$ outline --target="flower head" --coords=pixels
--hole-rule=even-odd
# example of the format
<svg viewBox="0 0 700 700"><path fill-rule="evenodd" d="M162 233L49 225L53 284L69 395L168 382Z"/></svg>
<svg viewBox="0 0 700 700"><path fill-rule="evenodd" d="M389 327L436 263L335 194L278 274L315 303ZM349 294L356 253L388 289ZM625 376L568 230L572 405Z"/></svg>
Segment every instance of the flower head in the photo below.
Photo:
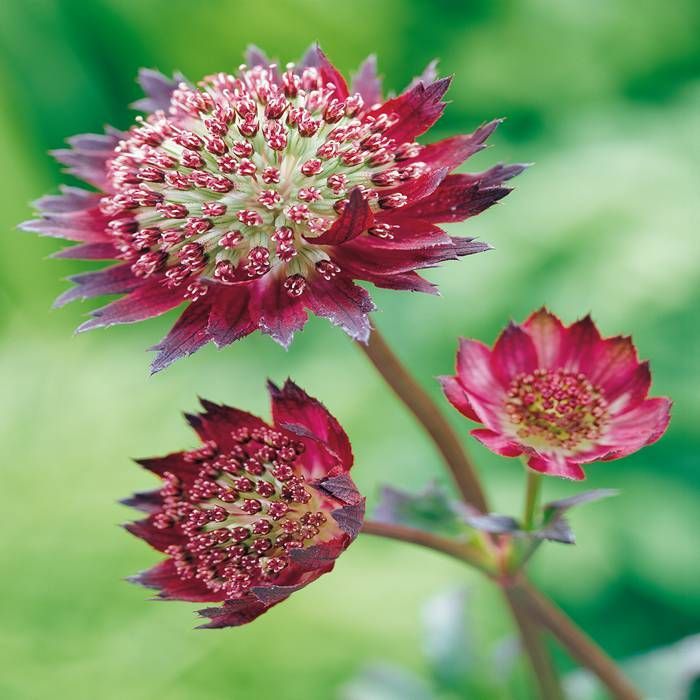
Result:
<svg viewBox="0 0 700 700"><path fill-rule="evenodd" d="M447 235L437 224L464 220L483 211L511 191L502 184L523 170L521 165L497 165L479 174L448 174L482 147L499 122L494 120L471 133L424 146L415 141L440 118L450 78L436 80L432 68L397 97L383 101L373 58L364 63L350 87L318 48L311 48L300 64L281 68L253 49L236 74L219 73L205 78L196 86L178 75L173 81L151 70L139 75L148 96L135 105L148 114L127 131L70 138L71 149L56 152L56 157L98 192L65 187L61 195L41 198L36 205L43 218L23 224L25 229L80 242L59 257L120 261L105 269L73 277L76 286L60 297L56 304L108 294L124 295L96 312L79 330L141 320L189 304L169 334L156 347L155 372L210 341L222 347L259 329L286 347L307 321L307 311L327 318L360 341L367 341L372 300L353 280L363 280L385 288L429 292L436 291L415 270L488 249L486 243Z"/></svg>
<svg viewBox="0 0 700 700"><path fill-rule="evenodd" d="M358 535L364 513L364 501L348 475L353 461L350 443L343 429L325 407L288 380L282 389L270 384L273 425L242 411L203 400L204 413L186 416L202 441L200 448L138 462L163 479L161 489L135 495L123 502L147 512L147 518L125 525L128 530L168 556L162 562L132 579L158 591L159 598L197 602L223 602L222 606L199 611L210 620L204 627L236 626L249 622L333 568L336 559Z"/></svg>
<svg viewBox="0 0 700 700"><path fill-rule="evenodd" d="M536 471L578 480L585 478L582 463L620 458L658 440L667 429L671 401L666 398L647 398L651 380L648 362L639 362L634 345L629 337L602 338L589 316L567 327L553 314L542 308L520 325L511 324L501 333L492 350L478 341L462 339L457 357L456 376L441 378L444 391L450 402L467 417L486 426L471 433L493 452L505 456L528 455L528 467Z"/></svg>

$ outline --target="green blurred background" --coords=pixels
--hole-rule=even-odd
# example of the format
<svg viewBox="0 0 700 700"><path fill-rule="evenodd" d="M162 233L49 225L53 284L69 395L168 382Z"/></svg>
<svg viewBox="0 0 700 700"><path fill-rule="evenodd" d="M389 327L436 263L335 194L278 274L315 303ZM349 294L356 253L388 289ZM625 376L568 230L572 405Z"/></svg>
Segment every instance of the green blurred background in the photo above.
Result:
<svg viewBox="0 0 700 700"><path fill-rule="evenodd" d="M236 68L249 41L286 61L294 59L315 39L346 74L376 51L387 89L400 89L435 56L444 74L456 74L448 108L433 137L469 131L488 118L509 117L473 169L501 160L536 161L504 202L478 218L453 227L453 233L480 235L497 250L428 273L442 287L442 298L376 291L376 323L436 398L435 376L450 371L459 334L490 341L510 316L519 319L544 302L569 321L591 310L605 333L633 333L642 356L652 359L655 393L674 397L674 419L664 441L622 461L591 467L586 485L547 481L546 496L570 495L585 487L620 487L620 497L583 508L571 517L580 542L574 547L547 545L532 567L537 582L618 659L666 645L700 630L700 476L698 422L700 415L700 275L698 242L700 171L700 4L695 0L644 2L630 0L338 1L293 0L265 3L168 0L6 0L0 6L0 114L1 190L0 371L3 527L0 554L0 698L328 698L364 665L379 658L422 672L418 607L438 589L461 581L471 586L475 630L486 650L510 632L510 623L490 585L435 554L360 536L333 572L247 628L213 632L192 631L194 605L147 602L147 592L122 580L159 557L117 526L132 515L116 499L155 483L128 460L195 444L178 411L195 409L197 394L267 415L264 381L292 376L337 414L354 442L357 482L374 504L381 481L418 489L432 478L448 484L429 442L342 332L315 318L287 352L259 334L219 353L211 347L151 378L145 348L164 336L174 317L73 337L87 306L51 311L51 300L67 286L61 279L89 265L45 258L61 244L13 230L32 213L28 203L67 179L46 153L74 133L98 131L107 123L127 128L134 116L126 106L140 96L133 78L141 65L192 76ZM469 443L499 512L519 509L523 480L518 463L496 457ZM527 698L524 671L519 668L504 697ZM467 441L467 423L451 410L450 416ZM557 659L563 671L572 665L561 654Z"/></svg>

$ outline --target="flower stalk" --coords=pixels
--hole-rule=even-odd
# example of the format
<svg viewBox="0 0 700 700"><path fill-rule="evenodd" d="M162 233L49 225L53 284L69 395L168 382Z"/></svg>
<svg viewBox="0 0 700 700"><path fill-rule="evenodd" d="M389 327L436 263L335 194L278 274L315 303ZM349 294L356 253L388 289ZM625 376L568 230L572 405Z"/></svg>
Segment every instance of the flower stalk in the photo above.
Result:
<svg viewBox="0 0 700 700"><path fill-rule="evenodd" d="M526 488L524 513L523 522L523 528L526 530L532 530L534 525L535 515L537 510L541 485L541 475L526 468L527 484Z"/></svg>
<svg viewBox="0 0 700 700"><path fill-rule="evenodd" d="M596 675L613 697L619 700L636 700L640 696L611 659L563 613L529 583L501 582L501 589L518 626L523 644L538 682L542 696L547 700L561 697L561 693L547 674L544 661L552 668L541 634L534 634L531 625L534 621L547 628L572 656ZM435 403L411 375L375 328L372 332L367 345L357 343L387 383L423 426L442 455L465 501L483 512L487 510L487 501L474 466L466 455L456 434ZM386 526L365 521L363 532L402 540L435 549L468 563L472 562L460 555L463 550L450 543L448 539L398 526ZM531 489L533 514L536 492L534 484Z"/></svg>

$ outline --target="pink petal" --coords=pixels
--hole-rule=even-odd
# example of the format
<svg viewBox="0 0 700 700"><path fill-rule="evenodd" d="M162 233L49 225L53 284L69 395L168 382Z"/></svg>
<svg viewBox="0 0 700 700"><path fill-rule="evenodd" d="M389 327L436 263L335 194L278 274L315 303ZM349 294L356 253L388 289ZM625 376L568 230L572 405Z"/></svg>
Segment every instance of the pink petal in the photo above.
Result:
<svg viewBox="0 0 700 700"><path fill-rule="evenodd" d="M351 87L352 93L359 93L363 99L367 108L381 102L382 96L381 80L377 76L377 64L375 55L370 55L360 66L357 72L353 77Z"/></svg>
<svg viewBox="0 0 700 700"><path fill-rule="evenodd" d="M461 221L480 213L510 193L511 189L503 187L483 187L477 183L473 183L468 176L456 174L447 176L437 189L428 197L402 209L402 216L414 216L435 223Z"/></svg>
<svg viewBox="0 0 700 700"><path fill-rule="evenodd" d="M529 334L521 327L511 322L501 334L494 345L491 360L491 366L494 373L504 386L508 386L512 379L520 373L529 373L538 368L538 358L536 349L533 341Z"/></svg>
<svg viewBox="0 0 700 700"><path fill-rule="evenodd" d="M449 402L459 411L468 418L477 422L481 422L481 420L475 412L467 394L459 381L456 377L442 376L438 379Z"/></svg>
<svg viewBox="0 0 700 700"><path fill-rule="evenodd" d="M190 355L210 341L211 337L207 331L207 327L211 305L208 295L191 303L182 314L165 338L149 350L159 352L151 365L151 372L155 373L170 365L176 360Z"/></svg>
<svg viewBox="0 0 700 700"><path fill-rule="evenodd" d="M131 323L160 315L180 305L183 300L180 292L169 289L160 283L152 283L139 287L128 295L106 306L91 312L93 318L85 322L76 331L81 332L101 327L107 327L118 324Z"/></svg>
<svg viewBox="0 0 700 700"><path fill-rule="evenodd" d="M318 451L313 444L308 445L305 459L312 456L309 475L316 479L327 475L331 468L338 466L338 459L344 471L348 471L354 462L350 443L346 434L334 416L317 400L309 396L299 387L288 379L281 389L272 383L268 384L272 402L272 414L274 424L280 426L299 426L325 444L338 458L329 464L325 454L317 454ZM310 456L309 449L313 450Z"/></svg>
<svg viewBox="0 0 700 700"><path fill-rule="evenodd" d="M91 184L100 190L109 191L106 162L114 157L114 150L123 134L109 127L106 134L87 134L77 135L68 139L71 149L61 149L53 151L52 155L61 163L69 166L65 171Z"/></svg>
<svg viewBox="0 0 700 700"><path fill-rule="evenodd" d="M557 476L574 480L581 480L585 479L585 473L579 464L559 454L538 454L529 457L528 462L528 466L532 469L538 472L553 476Z"/></svg>
<svg viewBox="0 0 700 700"><path fill-rule="evenodd" d="M491 350L485 345L479 341L461 338L459 342L456 367L460 382L469 393L486 400L493 402L501 401L504 395L504 388L492 371Z"/></svg>
<svg viewBox="0 0 700 700"><path fill-rule="evenodd" d="M666 432L670 419L671 400L664 397L647 399L630 410L615 417L612 421L609 432L604 436L603 441L614 449L620 451L619 456L630 454L644 446L654 443Z"/></svg>
<svg viewBox="0 0 700 700"><path fill-rule="evenodd" d="M355 187L350 193L349 200L342 213L336 220L329 229L320 235L310 239L315 245L339 245L355 238L368 229L373 224L374 216L368 203L364 198L360 189Z"/></svg>
<svg viewBox="0 0 700 700"><path fill-rule="evenodd" d="M557 363L559 367L574 372L581 371L590 377L591 369L595 364L597 348L601 340L600 335L590 316L586 317L566 328Z"/></svg>
<svg viewBox="0 0 700 700"><path fill-rule="evenodd" d="M516 442L501 433L486 429L474 429L469 433L490 450L495 453L507 457L516 457L523 454L523 448Z"/></svg>
<svg viewBox="0 0 700 700"><path fill-rule="evenodd" d="M440 376L438 379L449 402L459 411L464 415L474 421L480 422L480 419L474 410L465 391L457 378L448 376Z"/></svg>
<svg viewBox="0 0 700 700"><path fill-rule="evenodd" d="M315 277L309 284L303 298L308 308L317 315L329 319L331 323L340 327L352 338L361 342L367 342L370 331L370 326L368 314L376 308L367 291L356 285L348 278L341 275L330 280L326 280L320 276Z"/></svg>
<svg viewBox="0 0 700 700"><path fill-rule="evenodd" d="M565 336L565 330L561 321L544 307L538 311L533 313L522 325L524 329L531 337L537 352L540 368L549 369L556 368Z"/></svg>
<svg viewBox="0 0 700 700"><path fill-rule="evenodd" d="M615 337L600 341L596 349L595 361L591 363L588 376L592 383L602 387L608 400L614 400L632 383L640 365L635 348L630 338L620 337ZM648 368L642 369L637 381L644 387L645 379L647 391L650 383Z"/></svg>

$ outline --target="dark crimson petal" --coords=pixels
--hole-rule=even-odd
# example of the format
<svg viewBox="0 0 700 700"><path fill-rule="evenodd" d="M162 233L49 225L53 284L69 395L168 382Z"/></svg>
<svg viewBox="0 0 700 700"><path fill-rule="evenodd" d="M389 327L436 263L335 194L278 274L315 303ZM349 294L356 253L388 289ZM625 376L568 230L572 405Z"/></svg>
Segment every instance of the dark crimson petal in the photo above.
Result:
<svg viewBox="0 0 700 700"><path fill-rule="evenodd" d="M144 492L138 492L127 498L119 500L121 504L130 507L149 513L154 513L160 510L163 504L163 498L159 490L153 490Z"/></svg>
<svg viewBox="0 0 700 700"><path fill-rule="evenodd" d="M304 588L307 584L303 583L298 585L288 586L273 585L265 586L258 586L251 589L256 598L268 608L285 600L293 593Z"/></svg>
<svg viewBox="0 0 700 700"><path fill-rule="evenodd" d="M258 281L256 285L251 288L251 306L250 313L257 321L258 326L262 332L269 335L277 342L285 348L289 347L296 332L303 328L308 318L302 298L290 296L283 287L283 280L267 275Z"/></svg>
<svg viewBox="0 0 700 700"><path fill-rule="evenodd" d="M160 110L167 113L170 106L171 98L173 92L181 82L187 82L185 77L179 73L175 73L173 77L169 78L156 70L143 68L139 70L137 80L146 96L131 104L131 107L140 111L150 113Z"/></svg>
<svg viewBox="0 0 700 700"><path fill-rule="evenodd" d="M188 484L198 477L201 465L193 461L186 459L186 453L180 451L162 457L139 459L134 461L144 468L162 477L168 472L176 476L184 482Z"/></svg>
<svg viewBox="0 0 700 700"><path fill-rule="evenodd" d="M472 176L457 174L447 176L440 185L431 195L416 203L402 209L401 216L412 216L436 223L453 222L460 221L480 213L491 206L511 192L511 188L499 187L481 187L479 183L473 183Z"/></svg>
<svg viewBox="0 0 700 700"><path fill-rule="evenodd" d="M416 178L407 181L393 189L382 190L381 195L383 196L395 193L402 193L412 202L424 199L434 192L449 172L447 168L440 168L431 170Z"/></svg>
<svg viewBox="0 0 700 700"><path fill-rule="evenodd" d="M503 120L496 119L481 126L471 134L454 136L440 141L422 146L419 155L407 161L409 163L416 161L424 162L430 166L436 168L445 167L450 171L457 167L474 154L486 148L486 140Z"/></svg>
<svg viewBox="0 0 700 700"><path fill-rule="evenodd" d="M272 414L274 424L283 427L290 424L302 426L328 446L339 459L345 470L349 470L353 463L353 456L349 439L337 420L326 408L323 404L316 399L311 397L293 382L289 378L281 389L271 382L267 382L272 402Z"/></svg>
<svg viewBox="0 0 700 700"><path fill-rule="evenodd" d="M536 349L530 336L522 327L511 322L501 334L495 343L491 358L491 366L494 374L506 387L518 373L529 373L538 368L538 358Z"/></svg>
<svg viewBox="0 0 700 700"><path fill-rule="evenodd" d="M364 518L365 508L364 498L360 503L345 506L335 510L330 514L339 526L350 538L355 539L361 530Z"/></svg>
<svg viewBox="0 0 700 700"><path fill-rule="evenodd" d="M341 275L330 280L326 280L320 276L315 277L309 284L304 297L308 308L316 314L330 320L332 324L339 326L351 337L362 342L367 342L370 332L370 326L367 314L376 308L369 295L364 289L354 284L351 279Z"/></svg>
<svg viewBox="0 0 700 700"><path fill-rule="evenodd" d="M375 55L370 55L360 66L356 74L354 74L351 85L351 89L352 93L359 93L363 99L366 107L370 107L375 104L381 102L382 96L382 88L381 81L377 75L377 61Z"/></svg>
<svg viewBox="0 0 700 700"><path fill-rule="evenodd" d="M152 346L150 350L159 352L151 365L151 372L155 373L170 365L177 359L190 355L211 340L207 327L211 306L208 294L188 306L165 338L156 345Z"/></svg>
<svg viewBox="0 0 700 700"><path fill-rule="evenodd" d="M249 310L249 291L247 286L239 285L228 286L224 285L212 285L208 293L211 297L211 308L207 328L208 333L216 345L220 348L248 335L258 327L251 318Z"/></svg>
<svg viewBox="0 0 700 700"><path fill-rule="evenodd" d="M160 315L180 305L183 300L180 293L156 282L141 286L127 296L91 312L93 318L85 322L76 331L81 332L101 327L134 322Z"/></svg>
<svg viewBox="0 0 700 700"><path fill-rule="evenodd" d="M418 136L428 130L440 117L446 104L442 99L450 84L452 78L444 78L426 85L420 82L403 94L385 102L374 114L395 114L399 117L397 123L385 131L384 135L388 138L393 138L399 143L412 141Z"/></svg>
<svg viewBox="0 0 700 700"><path fill-rule="evenodd" d="M199 436L204 441L212 440L220 447L225 447L232 444L231 431L241 428L255 429L266 428L267 424L259 418L247 412L225 405L219 405L204 399L200 399L201 404L206 411L196 416L187 415L186 417Z"/></svg>
<svg viewBox="0 0 700 700"><path fill-rule="evenodd" d="M83 273L69 277L68 280L76 285L59 296L54 303L54 307L60 307L77 299L86 299L108 294L122 294L131 292L144 284L143 280L134 276L129 264L121 264L93 272Z"/></svg>
<svg viewBox="0 0 700 700"><path fill-rule="evenodd" d="M240 599L226 601L222 606L209 608L197 611L199 615L212 620L198 627L202 629L214 629L239 626L251 622L272 607L263 603L251 593Z"/></svg>
<svg viewBox="0 0 700 700"><path fill-rule="evenodd" d="M116 255L116 251L114 245L109 242L96 242L83 244L63 249L52 254L50 257L60 259L99 260L115 259Z"/></svg>
<svg viewBox="0 0 700 700"><path fill-rule="evenodd" d="M427 281L415 272L406 272L408 273L391 274L387 275L371 274L367 274L361 278L370 282L376 286L382 288L397 290L420 292L435 295L439 295L439 291L436 285Z"/></svg>
<svg viewBox="0 0 700 700"><path fill-rule="evenodd" d="M316 237L308 239L317 245L339 245L355 238L368 229L373 224L374 216L368 203L364 198L360 189L355 187L350 194L348 203L342 213L328 230Z"/></svg>
<svg viewBox="0 0 700 700"><path fill-rule="evenodd" d="M525 163L511 164L507 165L502 163L494 166L487 170L480 173L470 174L466 177L472 178L474 182L478 182L483 187L493 187L501 185L502 183L515 177L528 168L532 164Z"/></svg>
<svg viewBox="0 0 700 700"><path fill-rule="evenodd" d="M84 134L71 137L67 141L71 148L52 151L52 155L61 163L68 166L67 172L83 180L104 191L108 191L108 185L106 164L114 155L114 150L123 134L109 127L106 134Z"/></svg>
<svg viewBox="0 0 700 700"><path fill-rule="evenodd" d="M221 600L221 594L214 593L196 579L184 580L178 575L172 559L166 559L148 570L129 578L130 581L159 591L158 597L169 600L178 600L190 602L215 602Z"/></svg>
<svg viewBox="0 0 700 700"><path fill-rule="evenodd" d="M455 248L455 252L457 256L461 257L489 251L494 249L491 245L485 242L466 237L451 237L451 240Z"/></svg>
<svg viewBox="0 0 700 700"><path fill-rule="evenodd" d="M164 553L170 546L183 543L186 539L183 534L179 532L177 528L172 527L164 529L155 528L151 517L141 520L125 524L124 527L130 533L144 540L155 549Z"/></svg>
<svg viewBox="0 0 700 700"><path fill-rule="evenodd" d="M368 246L372 249L419 249L439 245L449 245L452 239L439 227L428 222L417 219L403 218L398 214L388 213L377 218L378 223L386 223L398 227L391 231L392 238L383 238L375 236L363 237L361 241L357 241L357 245L346 246L343 250L353 249L360 246Z"/></svg>
<svg viewBox="0 0 700 700"><path fill-rule="evenodd" d="M307 67L312 67L318 69L324 84L331 83L335 89L335 96L340 100L344 100L348 97L349 93L345 80L339 72L330 62L318 45L314 44L309 48L297 69L302 70Z"/></svg>

